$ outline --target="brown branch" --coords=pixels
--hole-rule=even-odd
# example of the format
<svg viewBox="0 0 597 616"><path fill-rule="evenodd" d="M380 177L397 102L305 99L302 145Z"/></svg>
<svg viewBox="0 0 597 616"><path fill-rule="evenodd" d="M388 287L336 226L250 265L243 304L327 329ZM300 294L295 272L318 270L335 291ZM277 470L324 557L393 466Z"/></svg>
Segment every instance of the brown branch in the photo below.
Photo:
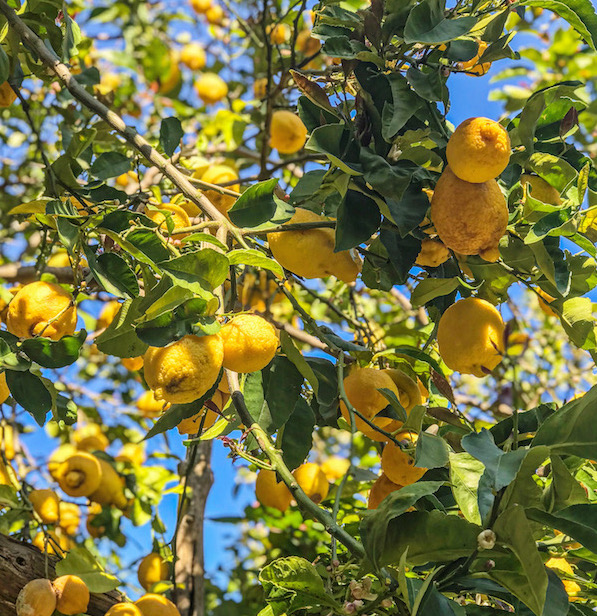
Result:
<svg viewBox="0 0 597 616"><path fill-rule="evenodd" d="M35 266L24 266L17 263L11 264L0 265L0 278L7 282L15 282L28 283L39 279L39 273ZM73 283L73 271L71 267L45 267L44 273L50 274L56 277L59 283Z"/></svg>
<svg viewBox="0 0 597 616"><path fill-rule="evenodd" d="M150 164L158 169L176 185L184 195L194 203L209 217L220 222L230 228L230 223L205 196L192 185L188 178L151 146L149 142L132 127L128 126L120 116L111 110L88 92L79 84L69 70L25 23L8 4L5 0L0 0L0 11L6 18L10 27L26 47L35 53L43 63L64 85L76 100L95 113L113 129L117 132L134 148L144 156Z"/></svg>
<svg viewBox="0 0 597 616"><path fill-rule="evenodd" d="M0 615L16 614L15 602L20 590L33 579L46 578L46 556L36 547L4 535L0 535L0 580L5 580L0 586ZM111 606L124 600L118 591L112 591L104 594L91 594L89 606L86 612L87 616L104 616ZM47 556L47 574L52 579L56 578L55 567L58 559L52 556Z"/></svg>

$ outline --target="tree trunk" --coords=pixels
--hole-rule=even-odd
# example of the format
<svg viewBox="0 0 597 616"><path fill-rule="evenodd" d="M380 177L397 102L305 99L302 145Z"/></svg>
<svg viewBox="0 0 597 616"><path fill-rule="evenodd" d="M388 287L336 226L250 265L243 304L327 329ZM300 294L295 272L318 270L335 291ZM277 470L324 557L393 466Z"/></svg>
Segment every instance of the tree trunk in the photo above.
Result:
<svg viewBox="0 0 597 616"><path fill-rule="evenodd" d="M175 577L176 587L175 594L176 604L182 616L204 616L204 516L206 501L213 482L211 463L212 441L202 441L198 443L194 461L192 459L192 448L190 448L184 465L194 464L188 473L186 501L183 506L183 514L176 532L176 548Z"/></svg>
<svg viewBox="0 0 597 616"><path fill-rule="evenodd" d="M15 603L20 590L31 580L48 577L52 580L56 577L55 570L55 565L58 559L52 556L47 556L47 573L46 569L46 557L37 547L16 540L4 535L0 535L0 616L13 616L17 613ZM104 616L107 610L114 604L123 600L120 594L116 591L102 594L91 594L89 606L86 613L90 616Z"/></svg>

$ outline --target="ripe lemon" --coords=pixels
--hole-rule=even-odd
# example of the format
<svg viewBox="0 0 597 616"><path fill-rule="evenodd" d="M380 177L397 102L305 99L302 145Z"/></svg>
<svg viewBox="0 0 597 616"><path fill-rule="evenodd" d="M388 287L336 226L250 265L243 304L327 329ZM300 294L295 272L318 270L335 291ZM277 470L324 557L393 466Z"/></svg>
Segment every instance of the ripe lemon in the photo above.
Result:
<svg viewBox="0 0 597 616"><path fill-rule="evenodd" d="M58 521L60 516L59 509L60 499L54 491L49 489L41 489L37 490L33 490L29 493L28 497L34 509L44 524L56 524Z"/></svg>
<svg viewBox="0 0 597 616"><path fill-rule="evenodd" d="M331 456L322 463L320 467L322 471L330 482L334 482L344 476L350 467L350 460L337 456Z"/></svg>
<svg viewBox="0 0 597 616"><path fill-rule="evenodd" d="M56 608L56 597L51 582L46 579L36 579L29 582L22 588L17 597L15 606L17 616L51 616L54 612Z"/></svg>
<svg viewBox="0 0 597 616"><path fill-rule="evenodd" d="M272 114L270 128L270 146L275 149L281 154L294 154L303 148L307 138L307 129L302 121L297 115L290 111L286 110L277 110Z"/></svg>
<svg viewBox="0 0 597 616"><path fill-rule="evenodd" d="M289 39L290 31L287 25L282 23L281 23L268 27L269 32L270 40L273 45L282 45Z"/></svg>
<svg viewBox="0 0 597 616"><path fill-rule="evenodd" d="M142 416L148 418L153 418L157 417L171 405L161 400L156 400L153 390L147 390L137 399L136 405Z"/></svg>
<svg viewBox="0 0 597 616"><path fill-rule="evenodd" d="M546 561L545 566L570 576L574 576L574 571L571 565L565 558L551 557ZM571 597L573 597L581 591L581 587L573 580L562 580L564 586L567 594Z"/></svg>
<svg viewBox="0 0 597 616"><path fill-rule="evenodd" d="M212 165L202 172L200 176L193 174L193 177L198 177L204 182L217 185L224 184L238 179L238 173L228 165L219 164L221 165ZM214 190L205 190L204 194L216 207L221 213L226 215L227 212L236 201L236 197L220 193ZM226 187L233 191L240 192L240 184L234 184Z"/></svg>
<svg viewBox="0 0 597 616"><path fill-rule="evenodd" d="M109 441L98 424L89 424L76 429L72 434L72 441L78 450L86 451L90 452L96 450L105 451L109 445Z"/></svg>
<svg viewBox="0 0 597 616"><path fill-rule="evenodd" d="M320 278L332 275L346 283L354 282L361 268L360 260L354 259L350 251L334 252L335 240L334 230L329 228L322 228L272 233L267 234L268 243L275 259L285 268L297 275L310 279ZM327 219L309 210L298 207L288 224L326 221Z"/></svg>
<svg viewBox="0 0 597 616"><path fill-rule="evenodd" d="M457 128L449 140L446 151L447 162L453 173L461 180L473 183L482 183L497 177L504 171L510 159L511 145L508 133L498 122L482 117L475 117L464 121Z"/></svg>
<svg viewBox="0 0 597 616"><path fill-rule="evenodd" d="M550 307L551 302L552 302L556 299L541 289L537 289L537 295L538 303L539 307L543 313L547 316L551 316L558 317L557 313Z"/></svg>
<svg viewBox="0 0 597 616"><path fill-rule="evenodd" d="M8 81L4 81L0 86L0 108L5 108L10 106L16 100L17 96L15 92L10 85Z"/></svg>
<svg viewBox="0 0 597 616"><path fill-rule="evenodd" d="M182 48L180 55L180 61L191 70L199 70L205 67L206 61L206 55L202 46L197 43L189 43Z"/></svg>
<svg viewBox="0 0 597 616"><path fill-rule="evenodd" d="M438 180L431 203L431 217L439 238L448 248L465 255L479 255L487 261L496 261L499 257L498 242L506 231L508 220L508 208L504 197L496 181L490 180L483 183L472 183L460 180L448 166Z"/></svg>
<svg viewBox="0 0 597 616"><path fill-rule="evenodd" d="M195 89L200 99L207 105L212 105L217 103L228 95L228 86L224 80L219 75L209 72L205 72L195 83Z"/></svg>
<svg viewBox="0 0 597 616"><path fill-rule="evenodd" d="M164 596L150 593L144 595L134 603L141 610L142 616L180 616L180 613L174 604Z"/></svg>
<svg viewBox="0 0 597 616"><path fill-rule="evenodd" d="M0 447L7 460L12 460L15 456L15 447L17 438L15 435L15 431L12 425L4 422L0 423ZM6 384L6 377L4 372L0 376L0 402L4 402L10 393ZM7 392L3 401L1 397Z"/></svg>
<svg viewBox="0 0 597 616"><path fill-rule="evenodd" d="M437 267L447 261L450 257L450 251L441 241L430 239L426 239L422 241L421 249L415 261L416 264L422 267Z"/></svg>
<svg viewBox="0 0 597 616"><path fill-rule="evenodd" d="M97 526L93 525L93 522L96 517L101 514L103 509L102 506L97 503L91 503L88 509L88 515L86 523L86 529L90 536L94 538L98 538L102 536L105 532L105 527L101 526Z"/></svg>
<svg viewBox="0 0 597 616"><path fill-rule="evenodd" d="M201 336L188 335L166 347L149 347L144 356L144 375L147 383L154 392L155 400L163 400L176 404L185 404L201 398L214 384L221 370L224 353L222 340L219 335Z"/></svg>
<svg viewBox="0 0 597 616"><path fill-rule="evenodd" d="M44 531L40 531L37 533L32 541L32 545L36 546L39 550L48 554L62 557L63 553L67 552L75 546L74 541L63 533L59 528L54 531L47 531L44 535ZM46 541L46 534L48 539Z"/></svg>
<svg viewBox="0 0 597 616"><path fill-rule="evenodd" d="M205 430L211 428L218 419L219 415L210 409L204 407L200 412L189 418L184 419L176 426L180 435L193 435L198 433L200 426ZM202 419L205 414L205 420Z"/></svg>
<svg viewBox="0 0 597 616"><path fill-rule="evenodd" d="M277 481L276 473L272 470L264 469L258 471L256 482L256 497L262 506L275 508L284 513L289 507L293 498L291 493L283 481Z"/></svg>
<svg viewBox="0 0 597 616"><path fill-rule="evenodd" d="M296 46L304 55L309 56L316 54L319 50L321 46L320 41L312 36L310 30L307 28L300 31L297 36L296 42Z"/></svg>
<svg viewBox="0 0 597 616"><path fill-rule="evenodd" d="M389 441L384 448L382 455L381 465L384 473L390 481L400 486L406 486L416 482L424 475L427 469L414 466L414 459L403 451L400 447Z"/></svg>
<svg viewBox="0 0 597 616"><path fill-rule="evenodd" d="M223 326L219 333L223 343L224 356L223 363L224 368L240 373L254 372L262 369L269 364L275 355L279 344L276 328L260 316L248 314L243 314L235 317Z"/></svg>
<svg viewBox="0 0 597 616"><path fill-rule="evenodd" d="M58 476L58 470L61 464L67 459L73 455L79 453L75 446L69 443L58 446L60 447L53 451L48 460L48 470L51 476L57 481Z"/></svg>
<svg viewBox="0 0 597 616"><path fill-rule="evenodd" d="M267 95L267 85L268 81L267 78L259 78L254 81L253 88L254 97L258 100L266 99L265 98Z"/></svg>
<svg viewBox="0 0 597 616"><path fill-rule="evenodd" d="M561 205L561 199L559 191L542 178L538 176L525 173L520 176L520 181L523 186L526 184L530 185L531 189L531 197L548 204L557 205Z"/></svg>
<svg viewBox="0 0 597 616"><path fill-rule="evenodd" d="M129 442L124 444L115 459L118 461L128 463L135 466L141 466L144 462L146 458L145 452L143 447L141 444Z"/></svg>
<svg viewBox="0 0 597 616"><path fill-rule="evenodd" d="M113 321L116 316L120 310L122 305L117 301L113 300L106 303L102 309L96 323L96 330L101 330L107 328Z"/></svg>
<svg viewBox="0 0 597 616"><path fill-rule="evenodd" d="M329 485L327 477L318 465L314 463L304 463L296 469L292 473L297 483L305 493L313 502L317 504L323 501L326 497L329 490Z"/></svg>
<svg viewBox="0 0 597 616"><path fill-rule="evenodd" d="M168 563L164 561L161 555L152 552L143 558L138 568L138 580L142 587L147 591L155 584L161 581L169 579L169 570Z"/></svg>
<svg viewBox="0 0 597 616"><path fill-rule="evenodd" d="M141 355L140 357L122 358L121 361L122 365L128 370L132 372L139 371L143 366L143 358Z"/></svg>
<svg viewBox="0 0 597 616"><path fill-rule="evenodd" d="M78 576L72 575L67 575L56 578L52 584L56 597L56 607L59 612L67 616L72 616L85 613L89 604L90 596L89 590L86 584Z"/></svg>
<svg viewBox="0 0 597 616"><path fill-rule="evenodd" d="M389 389L399 400L399 391L391 377L387 372L371 368L356 368L343 381L345 392L348 400L355 409L377 426L385 430L389 426L395 421L391 417L377 415L389 405L389 401L377 390L382 389ZM355 415L355 428L374 440L385 440L386 437L372 428L359 417ZM340 405L341 414L350 426L350 414L345 404L341 400Z"/></svg>
<svg viewBox="0 0 597 616"><path fill-rule="evenodd" d="M398 369L386 369L382 372L388 374L398 389L398 400L408 414L414 407L423 403L421 392L417 382L404 372ZM390 431L401 427L398 425ZM394 424L401 423L394 420Z"/></svg>
<svg viewBox="0 0 597 616"><path fill-rule="evenodd" d="M188 233L176 233L177 229L185 228L190 226L190 221L186 211L182 208L171 203L166 203L159 206L159 210L166 210L170 215L174 228L171 236L176 239L182 239L188 235ZM158 225L160 232L165 235L169 235L167 223L167 215L158 210L146 210L145 214Z"/></svg>
<svg viewBox="0 0 597 616"><path fill-rule="evenodd" d="M198 13L203 14L210 8L212 4L211 0L190 0L191 7Z"/></svg>
<svg viewBox="0 0 597 616"><path fill-rule="evenodd" d="M205 12L205 16L208 22L213 25L219 25L222 23L225 16L224 9L219 5L211 5Z"/></svg>
<svg viewBox="0 0 597 616"><path fill-rule="evenodd" d="M58 468L57 473L57 480L62 490L70 496L77 497L89 496L99 488L102 477L102 470L99 459L87 452L79 452L67 458Z"/></svg>
<svg viewBox="0 0 597 616"><path fill-rule="evenodd" d="M484 41L478 41L478 50L476 56L465 62L459 63L459 69L465 71L469 74L475 76L483 76L488 72L491 66L491 62L487 62L479 63L479 60L487 48L488 44Z"/></svg>
<svg viewBox="0 0 597 616"><path fill-rule="evenodd" d="M0 375L0 404L6 401L10 395L10 391L7 385L6 378L6 373L2 372ZM2 440L4 441L4 436Z"/></svg>
<svg viewBox="0 0 597 616"><path fill-rule="evenodd" d="M89 499L102 505L113 505L121 509L125 509L128 503L124 493L124 480L110 463L98 457L101 468L101 480L98 488L89 495Z"/></svg>
<svg viewBox="0 0 597 616"><path fill-rule="evenodd" d="M392 482L383 472L377 479L371 488L368 498L367 509L376 509L387 496L394 491L399 490L402 486Z"/></svg>
<svg viewBox="0 0 597 616"><path fill-rule="evenodd" d="M57 284L39 281L25 285L21 288L9 304L6 324L9 332L20 338L31 338L39 335L54 340L58 340L66 335L72 335L75 330L77 319L77 310L72 295Z"/></svg>
<svg viewBox="0 0 597 616"><path fill-rule="evenodd" d="M466 298L458 301L447 309L443 314L439 323L437 335L440 355L448 367L460 373L469 374L479 377L484 377L499 364L505 351L504 346L504 334L505 326L501 316L495 307L485 300L477 298Z"/></svg>
<svg viewBox="0 0 597 616"><path fill-rule="evenodd" d="M106 612L105 616L143 616L142 612L141 612L137 606L132 603L119 603L114 605Z"/></svg>
<svg viewBox="0 0 597 616"><path fill-rule="evenodd" d="M76 535L81 519L81 514L79 506L75 503L70 503L61 501L59 505L59 513L60 517L59 524L60 528L68 535Z"/></svg>

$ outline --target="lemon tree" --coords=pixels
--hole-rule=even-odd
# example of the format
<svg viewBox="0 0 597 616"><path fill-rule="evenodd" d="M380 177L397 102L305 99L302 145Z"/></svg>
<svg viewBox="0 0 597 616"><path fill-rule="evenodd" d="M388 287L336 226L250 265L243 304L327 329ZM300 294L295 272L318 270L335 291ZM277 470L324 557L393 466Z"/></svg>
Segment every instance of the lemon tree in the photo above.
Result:
<svg viewBox="0 0 597 616"><path fill-rule="evenodd" d="M597 283L595 134L597 17L591 0L464 1L448 6L443 0L222 2L206 0L178 3L0 0L0 92L3 187L0 266L0 544L7 555L27 545L32 565L0 569L0 602L18 615L154 616L336 614L477 616L505 611L527 616L583 616L597 608L597 443L595 431L597 341L593 305ZM212 482L225 465L230 481L252 492L241 516L218 519L234 530L216 549L230 552L221 577L205 574L206 506ZM504 113L492 118L483 101L468 106L463 122L451 122L452 99L484 75L497 79ZM523 86L498 82L524 75ZM537 46L525 48L525 34L536 36Z"/></svg>

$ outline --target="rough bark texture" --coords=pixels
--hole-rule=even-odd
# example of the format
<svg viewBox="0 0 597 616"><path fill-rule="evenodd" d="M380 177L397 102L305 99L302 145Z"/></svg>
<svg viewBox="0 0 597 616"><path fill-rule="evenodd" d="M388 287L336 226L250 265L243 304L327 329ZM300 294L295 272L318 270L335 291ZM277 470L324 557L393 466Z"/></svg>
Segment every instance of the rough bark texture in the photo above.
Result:
<svg viewBox="0 0 597 616"><path fill-rule="evenodd" d="M210 464L212 445L212 441L201 441L198 445L193 467L188 474L187 497L183 515L177 531L176 541L177 547L177 560L175 564L176 598L176 604L182 616L204 616L204 516L206 500L213 483L213 475ZM190 450L185 464L192 463Z"/></svg>
<svg viewBox="0 0 597 616"><path fill-rule="evenodd" d="M29 544L23 543L6 536L0 535L0 597L0 616L14 616L16 612L15 601L21 589L31 580L41 578L46 578L46 559L39 549ZM107 610L114 604L123 600L119 592L113 591L105 594L92 594L87 612L88 616L104 616ZM58 559L50 556L48 560L47 574L51 580L55 578L54 566Z"/></svg>

